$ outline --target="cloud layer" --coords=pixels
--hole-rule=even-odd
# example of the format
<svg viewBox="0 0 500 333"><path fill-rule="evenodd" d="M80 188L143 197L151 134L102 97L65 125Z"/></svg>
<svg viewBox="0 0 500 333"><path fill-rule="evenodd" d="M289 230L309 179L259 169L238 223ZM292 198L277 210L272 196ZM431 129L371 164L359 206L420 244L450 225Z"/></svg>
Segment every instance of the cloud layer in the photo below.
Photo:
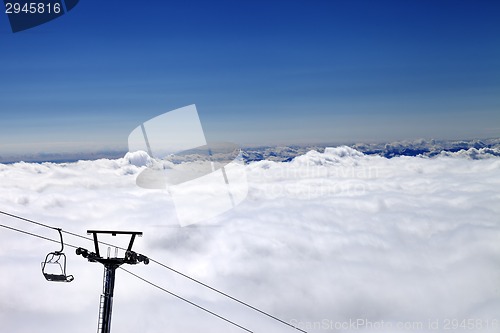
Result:
<svg viewBox="0 0 500 333"><path fill-rule="evenodd" d="M178 269L312 332L332 331L395 332L444 331L456 321L473 319L474 332L497 332L500 308L500 158L480 149L443 154L432 157L397 157L389 159L374 155L366 155L346 146L309 152L286 163L266 160L250 163L246 168L250 188L247 199L235 209L199 225L182 228L178 225L173 204L166 190L145 190L135 186L135 179L148 162L147 156L132 153L118 160L81 161L67 164L41 164L19 163L0 166L0 209L82 234L88 229L135 229L145 232L136 242L136 250ZM39 271L40 263L46 253L57 248L56 244L0 229L0 260L3 276L0 280L0 321L5 331L22 332L48 332L69 327L76 333L95 330L99 294L101 290L102 266L84 261L68 247L68 271L76 280L66 285L46 282ZM226 332L241 331L118 271L112 327L117 331ZM259 332L293 332L286 327L200 287L154 264L126 268ZM1 216L0 223L56 238L55 232ZM92 243L69 236L64 241L91 249ZM118 237L108 240L119 244ZM353 321L360 325L345 326Z"/></svg>

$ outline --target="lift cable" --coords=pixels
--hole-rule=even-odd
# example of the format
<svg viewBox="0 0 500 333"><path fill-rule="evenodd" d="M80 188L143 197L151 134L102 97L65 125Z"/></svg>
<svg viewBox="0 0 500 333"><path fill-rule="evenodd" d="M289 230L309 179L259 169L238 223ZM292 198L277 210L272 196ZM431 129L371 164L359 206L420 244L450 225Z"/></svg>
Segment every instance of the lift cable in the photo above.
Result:
<svg viewBox="0 0 500 333"><path fill-rule="evenodd" d="M121 269L139 279L177 298L210 314L237 327L250 333L254 332L230 320L195 303L161 287L149 281L144 278L121 267ZM0 224L0 226L7 229L25 234L45 240L57 243L60 243L60 241L29 232L23 230ZM74 248L78 248L77 246L64 242L64 245Z"/></svg>
<svg viewBox="0 0 500 333"><path fill-rule="evenodd" d="M200 285L234 301L268 317L281 323L304 333L308 332L283 320L275 316L257 308L220 290L209 285L188 275L181 272L169 266L158 261L148 257L150 261L155 263L162 267L171 271ZM33 223L40 226L57 230L59 229L36 221L21 217L17 215L8 213L0 210L0 214L3 214L13 218L19 219L26 222ZM63 233L77 237L86 240L93 241L93 238L87 237L74 233L61 229ZM126 249L115 245L100 241L98 242L102 244L110 246L115 247L122 250L126 250Z"/></svg>
<svg viewBox="0 0 500 333"><path fill-rule="evenodd" d="M239 328L248 332L252 333L254 332L230 320L211 311L186 299L182 297L177 295L166 289L137 275L137 274L133 273L122 267L118 267L122 270L150 285L177 298L186 302L202 310L219 318L220 319L225 321Z"/></svg>
<svg viewBox="0 0 500 333"><path fill-rule="evenodd" d="M60 244L60 241L36 234L26 231L8 226L1 224L0 223L0 227L2 227L7 229L25 234L42 239ZM65 242L64 244L67 246L75 248L75 249L79 247L72 245Z"/></svg>
<svg viewBox="0 0 500 333"><path fill-rule="evenodd" d="M307 333L307 332L289 323L270 314L251 305L247 303L225 293L198 280L187 275L172 268L153 259L149 258L150 261L155 263L184 277L211 290L230 299L251 309L262 314L279 322L302 332Z"/></svg>
<svg viewBox="0 0 500 333"><path fill-rule="evenodd" d="M75 237L91 241L93 241L93 239L89 237L84 236L71 232L58 228L29 219L13 214L5 212L6 211L0 211L0 215L1 214L17 219L34 224L47 228L55 230L61 230L61 232ZM98 242L102 244L118 248L122 250L127 250L127 249L120 247L115 246L115 245L100 241Z"/></svg>

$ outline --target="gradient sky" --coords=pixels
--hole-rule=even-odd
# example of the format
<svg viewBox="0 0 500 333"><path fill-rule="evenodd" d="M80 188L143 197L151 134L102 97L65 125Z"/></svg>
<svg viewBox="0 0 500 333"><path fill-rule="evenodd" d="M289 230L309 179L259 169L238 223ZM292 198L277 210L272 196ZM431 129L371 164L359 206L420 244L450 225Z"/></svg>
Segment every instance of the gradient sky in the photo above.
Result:
<svg viewBox="0 0 500 333"><path fill-rule="evenodd" d="M196 104L208 140L224 140L246 145L298 144L303 143L379 141L421 138L456 139L500 137L500 2L496 1L233 1L151 1L145 2L84 0L69 13L51 22L26 31L12 34L6 14L0 14L0 154L22 153L94 151L104 149L126 149L128 134L139 124L157 115L185 105Z"/></svg>

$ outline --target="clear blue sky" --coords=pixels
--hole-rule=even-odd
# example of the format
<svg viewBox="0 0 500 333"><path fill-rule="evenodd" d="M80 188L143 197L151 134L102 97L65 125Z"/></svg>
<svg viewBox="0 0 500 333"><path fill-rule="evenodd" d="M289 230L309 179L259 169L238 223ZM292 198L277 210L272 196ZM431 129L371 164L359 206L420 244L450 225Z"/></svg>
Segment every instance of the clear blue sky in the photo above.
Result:
<svg viewBox="0 0 500 333"><path fill-rule="evenodd" d="M500 137L500 1L334 1L261 1L257 0L205 1L111 1L83 0L69 13L47 24L16 34L11 33L6 14L0 13L0 153L25 152L82 151L126 147L128 133L140 123L157 115L185 105L196 104L208 139L231 141L241 144L281 144L327 142L374 141L420 138L454 139Z"/></svg>

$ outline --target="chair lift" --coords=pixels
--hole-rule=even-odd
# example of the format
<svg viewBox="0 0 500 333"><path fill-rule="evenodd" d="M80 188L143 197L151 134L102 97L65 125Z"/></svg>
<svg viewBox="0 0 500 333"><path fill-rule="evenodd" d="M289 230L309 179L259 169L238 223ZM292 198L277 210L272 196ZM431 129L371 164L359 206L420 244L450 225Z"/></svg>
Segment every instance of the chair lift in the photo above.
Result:
<svg viewBox="0 0 500 333"><path fill-rule="evenodd" d="M66 257L63 252L64 248L64 244L61 229L57 228L60 236L61 250L48 253L44 261L41 263L42 273L47 281L60 282L70 282L74 280L74 277L71 275L66 275Z"/></svg>

